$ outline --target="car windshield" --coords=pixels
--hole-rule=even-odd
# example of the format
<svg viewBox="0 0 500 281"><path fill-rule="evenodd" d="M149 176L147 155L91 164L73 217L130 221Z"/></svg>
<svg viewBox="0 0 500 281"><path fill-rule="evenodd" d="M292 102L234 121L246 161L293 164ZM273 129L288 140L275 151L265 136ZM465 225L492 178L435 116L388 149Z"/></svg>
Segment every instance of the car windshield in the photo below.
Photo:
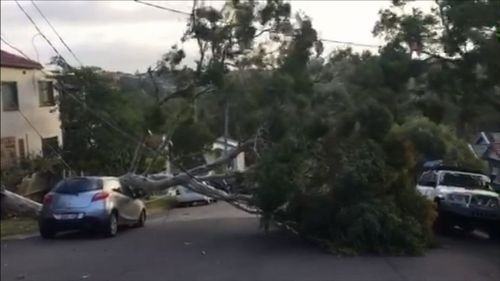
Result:
<svg viewBox="0 0 500 281"><path fill-rule="evenodd" d="M450 186L461 187L468 189L478 189L489 190L489 187L486 181L480 176L476 176L468 174L456 173L445 173L440 181L440 185Z"/></svg>
<svg viewBox="0 0 500 281"><path fill-rule="evenodd" d="M102 189L102 180L98 179L90 178L75 178L71 179L67 179L63 180L57 184L53 191L57 193L73 194L91 191Z"/></svg>

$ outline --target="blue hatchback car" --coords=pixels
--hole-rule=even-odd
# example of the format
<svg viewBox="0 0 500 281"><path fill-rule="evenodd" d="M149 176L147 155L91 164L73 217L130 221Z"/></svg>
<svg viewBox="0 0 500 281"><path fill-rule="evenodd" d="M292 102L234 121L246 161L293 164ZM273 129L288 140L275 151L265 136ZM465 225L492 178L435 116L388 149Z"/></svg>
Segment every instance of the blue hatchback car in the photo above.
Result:
<svg viewBox="0 0 500 281"><path fill-rule="evenodd" d="M133 225L139 227L144 226L146 219L146 210L145 205L141 199L143 194L121 184L117 177L74 177L62 180L44 197L42 210L39 219L39 229L40 233L43 238L52 238L60 231L75 229L98 230L107 237L115 236L119 225Z"/></svg>

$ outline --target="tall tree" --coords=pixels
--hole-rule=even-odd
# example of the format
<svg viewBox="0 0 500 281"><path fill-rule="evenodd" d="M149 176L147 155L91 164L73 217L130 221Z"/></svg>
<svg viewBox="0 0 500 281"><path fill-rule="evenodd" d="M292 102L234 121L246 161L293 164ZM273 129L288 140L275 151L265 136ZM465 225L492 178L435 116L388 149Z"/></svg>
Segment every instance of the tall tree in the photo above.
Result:
<svg viewBox="0 0 500 281"><path fill-rule="evenodd" d="M500 15L500 3L496 1L458 1L436 0L430 12L426 13L417 8L409 8L411 1L395 1L392 8L381 11L380 18L374 29L374 34L383 37L387 42L385 49L401 50L411 58L425 62L425 68L415 78L419 89L417 97L420 101L420 106L425 115L437 121L445 119L453 125L462 136L469 136L479 130L500 130L497 120L500 118L499 88L500 83L499 66L500 50L495 34L495 25ZM444 117L435 116L436 111L444 111Z"/></svg>

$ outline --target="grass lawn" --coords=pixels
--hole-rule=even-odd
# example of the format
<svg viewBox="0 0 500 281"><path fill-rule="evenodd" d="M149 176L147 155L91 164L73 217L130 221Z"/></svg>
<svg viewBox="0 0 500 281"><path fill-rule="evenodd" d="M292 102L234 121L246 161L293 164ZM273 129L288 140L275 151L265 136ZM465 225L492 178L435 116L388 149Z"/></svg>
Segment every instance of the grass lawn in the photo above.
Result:
<svg viewBox="0 0 500 281"><path fill-rule="evenodd" d="M154 198L148 201L145 202L148 214L153 214L158 213L163 211L163 212L174 207L175 205L175 199L171 197L167 196L161 196L163 197Z"/></svg>
<svg viewBox="0 0 500 281"><path fill-rule="evenodd" d="M0 221L0 237L5 237L15 235L32 233L38 231L38 225L36 220L32 218L15 217L6 219ZM167 211L175 206L175 201L172 197L164 196L162 197L154 198L146 202L147 211L149 215Z"/></svg>
<svg viewBox="0 0 500 281"><path fill-rule="evenodd" d="M27 234L32 233L37 231L38 227L37 221L32 218L24 218L14 217L16 218L11 218L0 221L0 237L13 236L11 235Z"/></svg>

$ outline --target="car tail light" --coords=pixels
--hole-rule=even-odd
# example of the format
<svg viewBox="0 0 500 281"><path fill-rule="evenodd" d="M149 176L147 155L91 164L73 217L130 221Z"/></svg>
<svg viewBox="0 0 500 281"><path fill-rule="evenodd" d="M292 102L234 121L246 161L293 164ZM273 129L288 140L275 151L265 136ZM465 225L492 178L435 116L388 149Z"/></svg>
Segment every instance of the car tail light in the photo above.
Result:
<svg viewBox="0 0 500 281"><path fill-rule="evenodd" d="M43 204L46 205L50 205L52 203L53 199L53 194L49 193L45 195L43 199Z"/></svg>
<svg viewBox="0 0 500 281"><path fill-rule="evenodd" d="M96 194L95 194L92 199L92 202L101 200L105 200L110 194L106 192L100 192Z"/></svg>

